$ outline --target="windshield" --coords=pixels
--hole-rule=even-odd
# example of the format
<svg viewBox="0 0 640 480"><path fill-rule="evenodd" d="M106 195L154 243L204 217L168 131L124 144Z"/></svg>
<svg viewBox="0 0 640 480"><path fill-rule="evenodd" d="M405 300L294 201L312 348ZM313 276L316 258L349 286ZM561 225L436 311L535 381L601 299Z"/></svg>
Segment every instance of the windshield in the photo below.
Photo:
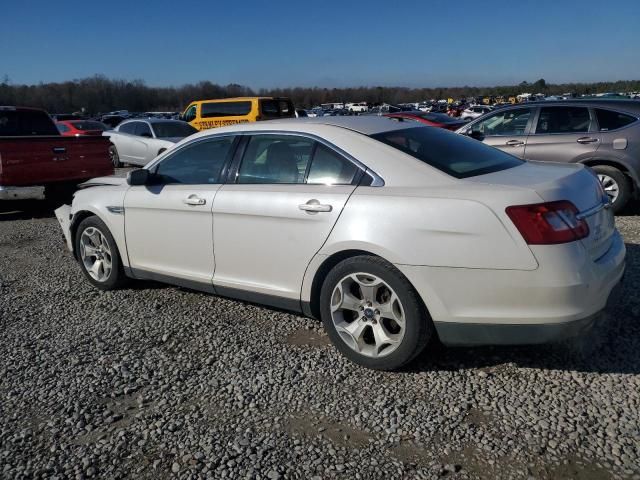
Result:
<svg viewBox="0 0 640 480"><path fill-rule="evenodd" d="M100 130L102 131L107 130L108 127L104 124L100 122L94 121L75 121L71 123L74 128L84 131L89 130Z"/></svg>
<svg viewBox="0 0 640 480"><path fill-rule="evenodd" d="M456 178L464 178L481 175L519 166L524 162L513 156L486 145L481 142L447 131L430 127L415 127L399 130L395 130L371 135L371 137L412 156L421 161Z"/></svg>
<svg viewBox="0 0 640 480"><path fill-rule="evenodd" d="M153 123L153 128L157 138L186 137L198 131L186 122L176 121L163 122Z"/></svg>

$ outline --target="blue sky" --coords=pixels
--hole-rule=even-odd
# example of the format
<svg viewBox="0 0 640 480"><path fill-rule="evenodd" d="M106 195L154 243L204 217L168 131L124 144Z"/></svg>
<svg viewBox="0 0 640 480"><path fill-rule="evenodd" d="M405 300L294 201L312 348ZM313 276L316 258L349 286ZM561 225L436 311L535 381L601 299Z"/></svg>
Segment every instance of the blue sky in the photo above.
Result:
<svg viewBox="0 0 640 480"><path fill-rule="evenodd" d="M489 0L292 1L138 0L101 2L68 0L62 1L3 1L0 34L0 76L8 75L12 84L68 80L98 74L125 79L141 79L152 86L175 85L206 80L221 84L238 83L252 87L394 85L414 87L511 84L544 78L550 83L640 78L640 0L525 1Z"/></svg>

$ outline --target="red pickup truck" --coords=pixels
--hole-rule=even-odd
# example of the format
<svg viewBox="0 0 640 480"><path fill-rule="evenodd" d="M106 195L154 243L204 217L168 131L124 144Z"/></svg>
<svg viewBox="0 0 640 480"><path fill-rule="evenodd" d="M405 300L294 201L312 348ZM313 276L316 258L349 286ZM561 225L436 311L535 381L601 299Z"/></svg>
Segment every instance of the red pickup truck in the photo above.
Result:
<svg viewBox="0 0 640 480"><path fill-rule="evenodd" d="M71 192L78 184L91 178L114 174L114 169L108 154L109 142L108 138L100 136L62 137L50 116L43 110L29 108L0 106L0 200L51 197L57 197Z"/></svg>

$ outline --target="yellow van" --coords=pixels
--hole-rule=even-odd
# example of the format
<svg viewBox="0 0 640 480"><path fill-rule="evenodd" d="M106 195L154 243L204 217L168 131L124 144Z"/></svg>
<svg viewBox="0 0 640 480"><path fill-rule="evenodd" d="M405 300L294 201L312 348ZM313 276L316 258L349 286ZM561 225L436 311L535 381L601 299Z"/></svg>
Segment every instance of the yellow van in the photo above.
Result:
<svg viewBox="0 0 640 480"><path fill-rule="evenodd" d="M296 117L294 106L290 99L281 97L238 97L232 98L193 101L186 109L180 118L199 130L214 128L229 125L277 118Z"/></svg>

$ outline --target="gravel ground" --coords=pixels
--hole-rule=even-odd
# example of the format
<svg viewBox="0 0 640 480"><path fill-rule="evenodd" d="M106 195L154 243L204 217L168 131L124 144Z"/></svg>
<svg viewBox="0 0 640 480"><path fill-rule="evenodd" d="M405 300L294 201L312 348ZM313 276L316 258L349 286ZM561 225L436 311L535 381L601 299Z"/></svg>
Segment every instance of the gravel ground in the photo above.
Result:
<svg viewBox="0 0 640 480"><path fill-rule="evenodd" d="M395 373L370 372L350 364L330 346L319 322L287 313L153 283L139 283L126 290L103 293L90 287L64 246L60 231L51 213L39 203L13 204L24 211L0 213L0 475L4 478L248 478L353 479L382 478L579 478L583 479L640 478L640 298L640 216L619 217L618 224L628 245L628 270L622 298L612 309L606 324L579 342L544 347L451 349L437 348L425 353L409 370Z"/></svg>

